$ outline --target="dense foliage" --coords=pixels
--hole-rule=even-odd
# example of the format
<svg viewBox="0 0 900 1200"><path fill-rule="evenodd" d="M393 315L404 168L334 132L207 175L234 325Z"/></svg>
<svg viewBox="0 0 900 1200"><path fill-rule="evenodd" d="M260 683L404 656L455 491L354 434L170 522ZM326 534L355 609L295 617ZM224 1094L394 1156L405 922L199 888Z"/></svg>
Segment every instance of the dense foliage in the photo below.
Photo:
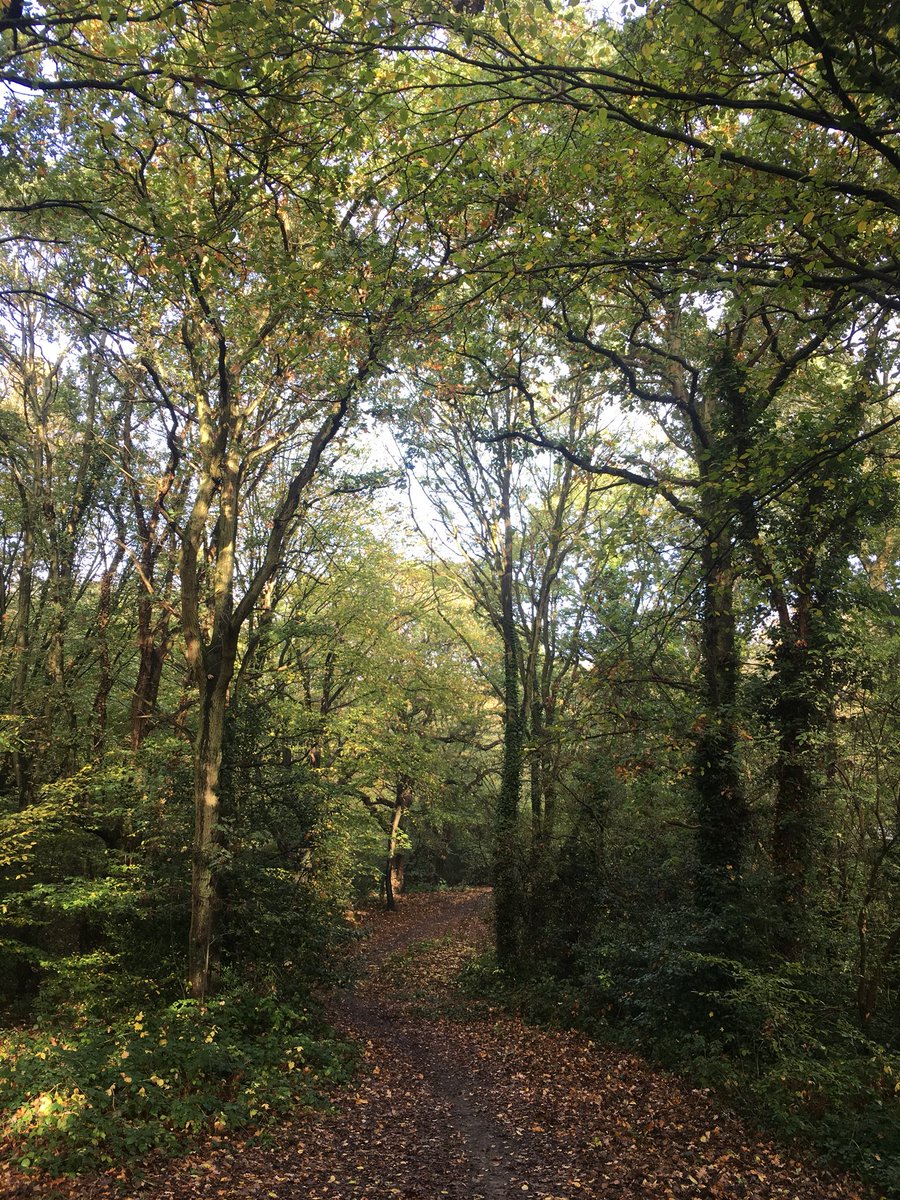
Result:
<svg viewBox="0 0 900 1200"><path fill-rule="evenodd" d="M0 962L14 1073L0 1080L8 1141L24 1165L74 1169L173 1143L184 1131L262 1121L346 1062L308 1010L315 987L334 978L349 908L379 890L389 908L404 885L493 881L499 987L614 1036L641 1037L681 1066L759 1098L784 1129L812 1138L891 1188L900 1176L900 924L900 644L897 441L898 25L889 5L658 0L601 17L591 6L520 3L276 5L191 1L170 7L9 4L0 20L0 389Z"/></svg>

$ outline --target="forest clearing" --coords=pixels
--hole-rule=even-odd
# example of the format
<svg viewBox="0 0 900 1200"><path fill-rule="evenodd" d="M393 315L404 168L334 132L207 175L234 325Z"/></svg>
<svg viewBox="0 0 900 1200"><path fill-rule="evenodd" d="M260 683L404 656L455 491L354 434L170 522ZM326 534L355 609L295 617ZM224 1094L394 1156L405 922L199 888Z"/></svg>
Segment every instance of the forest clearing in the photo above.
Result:
<svg viewBox="0 0 900 1200"><path fill-rule="evenodd" d="M196 0L0 0L0 1148L19 1194L136 1187L216 1190L195 1164L213 1161L227 1189L290 1193L302 1141L307 1195L569 1195L900 1196L900 6L864 0Z"/></svg>

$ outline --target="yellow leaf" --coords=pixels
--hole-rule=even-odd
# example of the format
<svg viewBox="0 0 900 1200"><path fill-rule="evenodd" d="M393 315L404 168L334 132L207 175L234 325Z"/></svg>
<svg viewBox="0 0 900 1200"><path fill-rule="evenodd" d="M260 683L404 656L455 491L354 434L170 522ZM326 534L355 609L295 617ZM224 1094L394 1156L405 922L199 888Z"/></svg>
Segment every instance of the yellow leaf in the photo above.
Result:
<svg viewBox="0 0 900 1200"><path fill-rule="evenodd" d="M801 223L805 226L809 225L814 219L814 211L808 211L804 216Z"/></svg>

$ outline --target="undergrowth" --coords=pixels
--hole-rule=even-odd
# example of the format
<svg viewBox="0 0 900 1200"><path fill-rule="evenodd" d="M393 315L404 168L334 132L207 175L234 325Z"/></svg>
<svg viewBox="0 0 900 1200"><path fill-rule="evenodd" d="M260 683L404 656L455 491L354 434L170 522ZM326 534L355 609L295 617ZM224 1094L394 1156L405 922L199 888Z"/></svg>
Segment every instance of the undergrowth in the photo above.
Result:
<svg viewBox="0 0 900 1200"><path fill-rule="evenodd" d="M639 1050L698 1085L714 1087L747 1119L780 1135L804 1143L835 1164L857 1171L885 1197L900 1198L900 1055L871 1040L846 1022L837 1021L825 1002L807 987L802 973L766 974L733 961L687 952L669 958L664 982L651 973L619 982L600 970L576 983L543 974L514 977L499 969L491 953L464 964L458 978L463 992L472 1002L508 1009L539 1025L582 1029L596 1039Z"/></svg>
<svg viewBox="0 0 900 1200"><path fill-rule="evenodd" d="M308 1013L272 998L232 994L203 1006L187 999L153 1011L139 1011L106 1024L93 1018L66 1035L36 1027L7 1032L0 1039L0 1136L10 1161L27 1171L41 1170L57 1176L105 1168L156 1150L174 1151L191 1135L243 1128L263 1128L298 1104L320 1103L323 1083L347 1079L353 1070L353 1051L319 1031Z"/></svg>

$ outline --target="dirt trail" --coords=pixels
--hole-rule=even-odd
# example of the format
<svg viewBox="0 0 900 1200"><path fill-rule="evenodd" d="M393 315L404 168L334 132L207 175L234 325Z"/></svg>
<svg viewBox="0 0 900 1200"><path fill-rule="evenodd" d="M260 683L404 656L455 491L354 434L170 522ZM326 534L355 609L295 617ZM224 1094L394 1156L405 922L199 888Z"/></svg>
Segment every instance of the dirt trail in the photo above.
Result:
<svg viewBox="0 0 900 1200"><path fill-rule="evenodd" d="M331 1000L332 1019L341 1031L364 1045L364 1059L356 1085L335 1092L331 1113L303 1113L282 1128L274 1147L225 1144L160 1167L127 1188L126 1196L151 1200L243 1200L257 1197L278 1200L518 1200L635 1200L640 1197L740 1200L847 1200L864 1194L853 1181L803 1164L749 1133L712 1098L618 1050L597 1046L581 1034L531 1029L515 1018L482 1008L467 1014L453 982L460 966L488 936L489 893L474 891L407 898L396 913L374 915L368 922L370 934L356 952L361 970L356 986ZM105 1181L79 1191L84 1200L106 1200L116 1194Z"/></svg>
<svg viewBox="0 0 900 1200"><path fill-rule="evenodd" d="M338 1177L318 1186L309 1178L309 1199L370 1200L386 1195L411 1200L508 1200L529 1195L544 1200L629 1200L633 1197L824 1200L863 1195L852 1180L819 1172L753 1137L709 1096L619 1050L598 1047L582 1034L531 1029L515 1018L481 1009L465 1015L452 985L461 962L488 942L489 893L483 891L407 899L398 913L375 916L362 958L365 973L354 991L335 998L332 1018L345 1033L365 1042L370 1076L362 1081L354 1102L370 1113L342 1114L334 1128L336 1152L355 1146L366 1171L359 1180ZM365 1129L376 1136L363 1148Z"/></svg>
<svg viewBox="0 0 900 1200"><path fill-rule="evenodd" d="M408 1105L425 1107L424 1122L415 1129L419 1162L415 1177L393 1180L391 1188L404 1197L463 1196L476 1200L499 1200L511 1194L509 1164L515 1161L515 1146L477 1104L477 1094L468 1071L462 1068L436 1021L417 1019L415 996L408 986L403 959L406 951L420 949L419 965L428 964L425 975L430 1004L451 987L458 960L451 947L464 952L486 940L490 895L487 890L446 895L438 905L424 897L408 901L397 913L375 922L369 942L360 955L363 976L355 989L335 997L330 1010L338 1030L366 1045L366 1058L373 1063L385 1098L399 1094ZM406 1115L391 1105L391 1113L403 1123ZM345 1193L354 1197L373 1194L365 1191ZM405 1165L414 1160L404 1153Z"/></svg>

